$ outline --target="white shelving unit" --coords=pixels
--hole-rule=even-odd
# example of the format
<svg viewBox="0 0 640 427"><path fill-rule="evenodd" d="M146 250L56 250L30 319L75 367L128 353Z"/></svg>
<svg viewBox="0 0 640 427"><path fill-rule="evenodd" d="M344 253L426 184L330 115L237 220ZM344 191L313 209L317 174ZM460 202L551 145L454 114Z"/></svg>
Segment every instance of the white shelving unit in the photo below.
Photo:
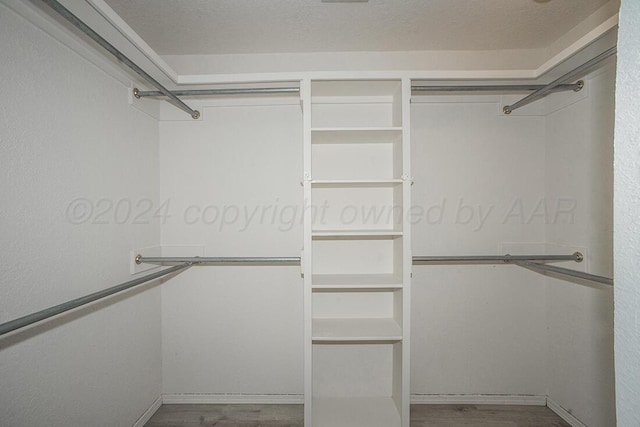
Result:
<svg viewBox="0 0 640 427"><path fill-rule="evenodd" d="M411 258L409 225L406 214L410 201L409 105L410 80L308 80L303 82L304 133L305 245L303 256L305 297L305 427L409 427L409 339Z"/></svg>

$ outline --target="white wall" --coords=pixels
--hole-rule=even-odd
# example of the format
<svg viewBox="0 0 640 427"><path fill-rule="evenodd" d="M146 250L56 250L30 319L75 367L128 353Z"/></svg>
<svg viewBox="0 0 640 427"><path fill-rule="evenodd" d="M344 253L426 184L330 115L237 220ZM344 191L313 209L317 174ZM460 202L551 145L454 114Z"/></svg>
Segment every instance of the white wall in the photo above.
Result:
<svg viewBox="0 0 640 427"><path fill-rule="evenodd" d="M566 263L565 267L587 271L593 274L612 277L613 263L612 251L613 229L613 142L615 67L610 64L586 77L585 93L579 95L557 94L548 98L547 104L551 111L546 120L546 196L550 199L565 199L576 207L570 216L550 221L545 228L549 251L569 251L580 249L587 256L583 264ZM551 400L588 426L615 426L614 356L613 351L613 289L597 289L562 280L549 278L546 309L548 333L547 375L548 395ZM583 97L569 105L572 97Z"/></svg>
<svg viewBox="0 0 640 427"><path fill-rule="evenodd" d="M624 427L636 426L640 424L640 353L640 325L638 313L640 309L640 293L638 285L640 274L639 252L640 244L640 183L639 176L640 154L638 147L640 132L638 125L640 106L640 34L638 30L640 23L640 4L632 0L624 0L622 3L618 50L618 79L616 95L615 176L614 198L615 214L614 222L615 324L616 374L616 385L618 425Z"/></svg>
<svg viewBox="0 0 640 427"><path fill-rule="evenodd" d="M563 266L612 277L612 151L615 68L610 65L589 75L586 89L579 93L559 93L505 118L500 112L499 97L414 97L412 112L413 204L423 208L413 227L413 255L521 253L570 253L578 249L587 255L584 264L567 263ZM412 317L412 394L425 395L421 400L430 401L438 394L548 395L553 403L588 426L616 425L613 360L613 292L549 278L512 266L490 266L414 266Z"/></svg>
<svg viewBox="0 0 640 427"><path fill-rule="evenodd" d="M587 249L589 271L609 276L611 206L606 204L611 181L611 145L598 143L611 138L611 90L613 71L594 75L584 93L564 93L506 117L500 111L507 99L494 96L415 97L412 106L413 234L414 254L473 254L567 252ZM563 282L547 290L547 278L514 266L497 265L415 266L413 279L412 330L412 394L427 402L437 395L508 395L539 403L550 392L560 405L591 425L608 425L612 419L612 386L610 293ZM161 124L161 200L170 202L171 214L161 230L165 251L213 256L298 254L301 238L300 222L301 113L298 105L272 101L253 106L250 101L203 101L204 121L179 120L172 112ZM262 395L277 399L302 393L301 285L298 267L196 267L163 287L163 392L173 401L218 401L231 398L240 401ZM578 341L565 341L566 329L583 320ZM282 208L295 206L297 223L282 223ZM572 130L571 124L584 121L593 116L594 123ZM570 170L561 162L577 152L579 161L569 158ZM247 223L246 213L258 212L252 221ZM274 208L258 219L270 204Z"/></svg>
<svg viewBox="0 0 640 427"><path fill-rule="evenodd" d="M162 226L162 243L165 250L209 256L299 256L302 245L302 177L302 115L299 101L296 97L279 104L278 98L270 98L265 105L248 101L235 106L213 101L199 106L204 120L165 121L161 123L160 142L161 199L169 201L172 215ZM210 266L194 268L163 286L162 303L163 333L163 390L169 399L194 402L226 399L225 394L235 394L237 399L259 395L282 395L274 399L301 400L303 371L302 286L300 266ZM172 248L180 245L194 245L202 248ZM206 394L202 396L183 396L194 393Z"/></svg>
<svg viewBox="0 0 640 427"><path fill-rule="evenodd" d="M414 255L461 255L539 252L543 242L544 218L533 214L539 201L544 199L544 119L541 115L503 116L499 96L476 96L470 97L451 96L414 98L412 105L412 141L413 205L422 208L413 219L412 238ZM525 395L544 396L546 388L544 377L545 327L545 296L542 278L513 266L497 265L413 266L411 394L439 395L447 394ZM509 245L514 242L531 245Z"/></svg>
<svg viewBox="0 0 640 427"><path fill-rule="evenodd" d="M158 122L127 105L127 88L0 4L0 76L0 159L2 203L0 209L0 323L130 279L129 252L133 248L159 244L159 224L142 215L142 224L133 224L133 215L141 213L135 204L144 199L156 206L158 199ZM146 286L0 338L0 425L7 426L61 425L68 426L131 426L161 394L160 323L160 293L158 287ZM117 219L107 203L122 200ZM128 201L134 204L131 216L125 212Z"/></svg>

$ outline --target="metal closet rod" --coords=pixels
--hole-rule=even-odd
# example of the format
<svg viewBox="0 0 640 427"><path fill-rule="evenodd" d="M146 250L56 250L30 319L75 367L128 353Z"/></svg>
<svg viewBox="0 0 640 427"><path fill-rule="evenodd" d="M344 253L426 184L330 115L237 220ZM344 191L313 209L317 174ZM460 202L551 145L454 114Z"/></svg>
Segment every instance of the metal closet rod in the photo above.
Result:
<svg viewBox="0 0 640 427"><path fill-rule="evenodd" d="M191 97L196 96L218 96L237 95L260 94L295 94L300 93L300 88L295 86L290 87L266 87L244 88L204 89L182 90L175 90L171 92L177 96ZM524 91L533 91L546 87L543 85L469 85L464 86L422 85L414 85L411 92L469 92ZM553 92L566 91L580 91L583 87L585 83L581 81L573 84L565 84L559 85L552 89ZM144 91L134 88L133 95L137 98L155 98L167 96L159 91Z"/></svg>
<svg viewBox="0 0 640 427"><path fill-rule="evenodd" d="M509 114L516 109L520 108L532 102L545 96L559 86L567 82L576 78L603 61L617 53L617 47L612 47L578 67L567 73L515 103L511 105L507 105L503 107L503 111L505 114Z"/></svg>
<svg viewBox="0 0 640 427"><path fill-rule="evenodd" d="M576 252L570 255L509 255L511 254L493 256L495 255L453 256L413 256L413 264L422 263L470 263L493 262L500 262L509 263L517 261L535 261L548 262L569 261L582 262L584 258L580 252Z"/></svg>
<svg viewBox="0 0 640 427"><path fill-rule="evenodd" d="M144 257L138 254L135 258L136 264L148 263L151 264L174 263L188 262L194 264L268 264L300 264L301 260L301 257Z"/></svg>
<svg viewBox="0 0 640 427"><path fill-rule="evenodd" d="M526 84L524 85L464 85L460 86L444 85L413 85L411 88L412 92L475 92L516 91L534 91L545 87L545 85L534 85ZM183 90L175 90L171 92L177 96L219 96L230 95L263 94L300 93L300 88L293 86L291 87L267 87L245 88L205 89ZM554 92L565 91L580 91L584 86L584 82L581 81L576 83L559 85L553 89ZM133 93L136 98L153 97L162 97L166 95L158 91L142 91L137 88L133 88Z"/></svg>
<svg viewBox="0 0 640 427"><path fill-rule="evenodd" d="M489 262L508 263L518 261L539 261L546 262L569 261L582 262L583 256L579 251L569 255L496 255L460 256L413 256L413 263L455 263ZM279 264L300 264L302 258L298 257L145 257L139 254L134 258L137 264L147 263L154 264L188 262L194 264Z"/></svg>
<svg viewBox="0 0 640 427"><path fill-rule="evenodd" d="M0 324L0 336L35 323L65 312L129 289L170 274L180 272L186 269L193 264L186 262L185 263L175 266L141 277L126 282L67 302L27 315L11 321Z"/></svg>
<svg viewBox="0 0 640 427"><path fill-rule="evenodd" d="M264 87L260 88L236 88L214 89L182 90L175 90L171 92L177 96L214 96L235 95L258 94L276 94L299 93L301 89L298 87ZM161 97L165 96L161 91L141 91L137 88L133 88L133 93L136 98L151 97Z"/></svg>
<svg viewBox="0 0 640 427"><path fill-rule="evenodd" d="M201 116L197 110L193 110L175 95L142 69L106 40L56 0L41 0L47 5L74 26L93 40L99 45L114 56L117 60L125 65L158 90L162 95L167 97L169 102L191 115L192 119L197 119Z"/></svg>
<svg viewBox="0 0 640 427"><path fill-rule="evenodd" d="M520 91L535 91L544 88L546 85L537 85L525 84L523 85L459 85L455 86L431 85L415 85L411 87L412 92L497 92ZM584 86L584 82L580 81L572 84L566 84L558 85L551 90L555 92L566 91L580 91Z"/></svg>
<svg viewBox="0 0 640 427"><path fill-rule="evenodd" d="M523 260L524 261L514 261L515 264L521 267L528 268L544 273L545 272L550 272L585 280L613 286L613 279L602 276L587 273L566 268L542 264Z"/></svg>
<svg viewBox="0 0 640 427"><path fill-rule="evenodd" d="M612 279L566 268L542 264L544 262L574 261L579 263L584 260L584 255L578 251L567 255L484 255L458 256L414 256L412 260L413 264L442 264L455 263L460 264L483 263L510 263L523 267L545 272L551 272L563 275L608 285L613 285ZM205 264L212 264L227 265L231 264L242 265L276 265L280 264L299 265L301 261L301 257L144 257L138 254L134 260L138 264L146 263L155 264L188 262L194 265Z"/></svg>

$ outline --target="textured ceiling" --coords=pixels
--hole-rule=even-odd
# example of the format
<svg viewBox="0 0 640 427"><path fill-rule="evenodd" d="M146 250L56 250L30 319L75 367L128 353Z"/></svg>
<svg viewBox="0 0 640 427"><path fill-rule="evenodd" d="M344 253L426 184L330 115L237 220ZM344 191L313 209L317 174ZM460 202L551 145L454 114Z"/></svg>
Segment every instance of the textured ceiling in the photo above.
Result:
<svg viewBox="0 0 640 427"><path fill-rule="evenodd" d="M366 3L324 3L319 0L105 0L157 53L166 55L201 54L369 51L528 49L545 47L579 23L608 1L606 0L370 0Z"/></svg>

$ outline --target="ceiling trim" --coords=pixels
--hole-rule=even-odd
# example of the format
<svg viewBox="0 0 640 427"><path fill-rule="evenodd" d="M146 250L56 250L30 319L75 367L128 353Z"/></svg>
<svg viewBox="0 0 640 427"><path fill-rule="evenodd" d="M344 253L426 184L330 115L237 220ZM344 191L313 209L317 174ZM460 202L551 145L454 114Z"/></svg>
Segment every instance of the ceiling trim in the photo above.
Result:
<svg viewBox="0 0 640 427"><path fill-rule="evenodd" d="M516 79L523 80L536 79L535 70L436 70L430 71L426 70L378 71L318 71L278 73L207 74L200 75L194 74L179 75L179 85L191 85L237 83L259 83L301 80L305 79L326 80L334 80L359 78L368 79L389 79L406 78L416 80L511 80Z"/></svg>
<svg viewBox="0 0 640 427"><path fill-rule="evenodd" d="M535 70L536 77L540 77L542 76L566 60L603 37L618 26L619 19L619 15L617 13L576 41L551 58Z"/></svg>
<svg viewBox="0 0 640 427"><path fill-rule="evenodd" d="M123 47L138 52L132 61L150 64L157 69L153 72L161 75L177 87L191 85L209 85L229 83L254 83L296 81L307 78L320 79L363 78L407 78L417 80L438 80L442 81L461 80L530 80L539 79L568 60L580 60L578 53L589 51L588 47L599 43L612 43L605 36L618 26L618 14L614 15L546 61L536 68L514 69L478 69L474 70L456 69L433 70L425 69L404 69L384 71L371 70L367 71L314 71L205 74L180 74L156 52L103 0L84 0L84 4L89 7L111 32L116 32L122 39ZM4 4L14 4L14 10L90 61L101 67L113 75L120 74L118 79L122 81L122 74L111 70L114 64L109 61L100 60L93 49L88 49L80 40L69 37L68 32L54 30L50 19L43 21L44 16L38 11L38 19L33 19L34 8L15 7L15 3L22 3L17 0L0 0ZM72 12L79 7L70 1L64 1Z"/></svg>
<svg viewBox="0 0 640 427"><path fill-rule="evenodd" d="M103 0L86 0L93 8L121 34L145 56L160 70L177 85L179 77L175 70L166 63L157 52L150 47L112 8Z"/></svg>
<svg viewBox="0 0 640 427"><path fill-rule="evenodd" d="M354 72L311 72L277 73L200 74L179 74L158 54L103 0L85 0L160 70L177 85L196 85L208 84L296 80L309 77L316 78L320 77L335 78L353 75ZM458 80L481 79L497 80L512 79L538 79L565 61L602 37L618 25L618 14L616 14L545 62L537 68L520 70L448 70L428 71L422 70L391 72L358 72L362 77L373 78L382 78L386 76L400 76L418 79L447 79Z"/></svg>

